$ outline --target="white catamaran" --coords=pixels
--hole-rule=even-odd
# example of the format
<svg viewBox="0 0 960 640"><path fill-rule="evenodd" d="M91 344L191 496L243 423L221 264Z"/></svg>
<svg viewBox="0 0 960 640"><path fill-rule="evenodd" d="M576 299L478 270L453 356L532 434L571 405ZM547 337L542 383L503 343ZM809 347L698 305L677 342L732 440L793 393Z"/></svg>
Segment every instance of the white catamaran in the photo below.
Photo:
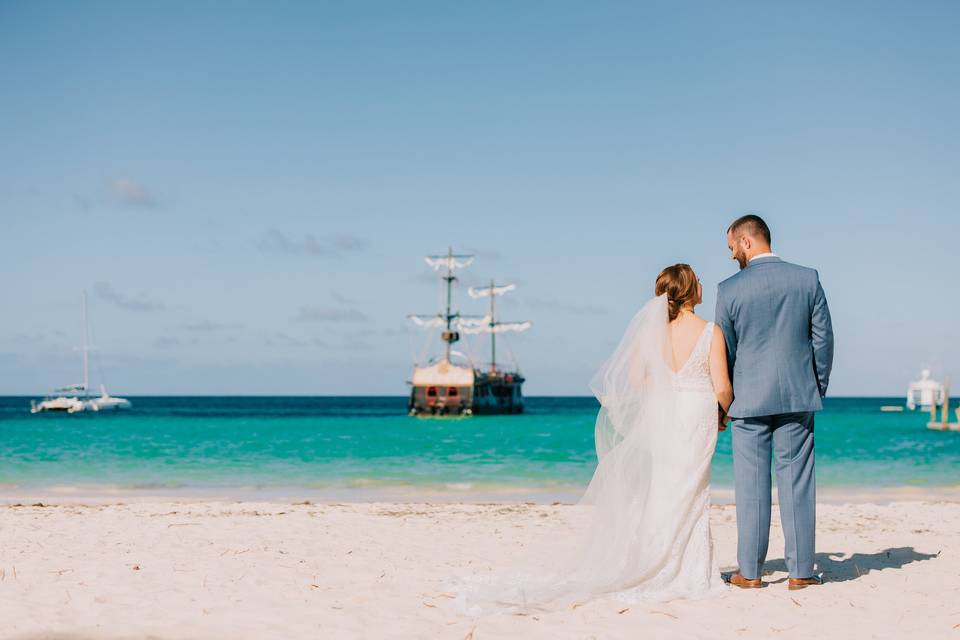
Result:
<svg viewBox="0 0 960 640"><path fill-rule="evenodd" d="M104 385L100 384L101 396L94 396L89 393L89 351L93 349L89 342L86 294L84 291L82 298L82 311L83 323L82 346L78 348L82 353L83 371L83 384L74 384L56 389L41 401L31 401L31 413L52 412L60 411L69 413L110 411L129 409L133 406L129 400L109 395Z"/></svg>

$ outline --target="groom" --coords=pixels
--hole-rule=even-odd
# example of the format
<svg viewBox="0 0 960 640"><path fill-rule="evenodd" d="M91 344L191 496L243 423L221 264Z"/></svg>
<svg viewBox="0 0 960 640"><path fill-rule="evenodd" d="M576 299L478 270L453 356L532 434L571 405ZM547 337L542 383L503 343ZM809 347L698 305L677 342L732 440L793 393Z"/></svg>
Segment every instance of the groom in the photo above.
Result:
<svg viewBox="0 0 960 640"><path fill-rule="evenodd" d="M727 578L729 584L743 588L761 588L761 575L768 548L771 513L771 455L775 465L789 589L800 589L823 582L814 572L815 531L814 412L822 409L821 398L826 394L833 358L833 336L830 314L817 271L785 262L772 252L770 230L760 216L746 215L733 222L727 232L728 246L741 271L719 284L715 320L724 333L735 399L727 411L732 423L739 572Z"/></svg>

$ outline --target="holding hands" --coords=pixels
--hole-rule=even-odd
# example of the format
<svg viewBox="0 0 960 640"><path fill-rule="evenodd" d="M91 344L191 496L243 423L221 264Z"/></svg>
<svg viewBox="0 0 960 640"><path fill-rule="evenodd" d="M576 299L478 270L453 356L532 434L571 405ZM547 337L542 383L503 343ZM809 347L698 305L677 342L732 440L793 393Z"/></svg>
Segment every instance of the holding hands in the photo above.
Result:
<svg viewBox="0 0 960 640"><path fill-rule="evenodd" d="M722 432L726 430L730 421L730 418L722 407L718 405L718 431Z"/></svg>

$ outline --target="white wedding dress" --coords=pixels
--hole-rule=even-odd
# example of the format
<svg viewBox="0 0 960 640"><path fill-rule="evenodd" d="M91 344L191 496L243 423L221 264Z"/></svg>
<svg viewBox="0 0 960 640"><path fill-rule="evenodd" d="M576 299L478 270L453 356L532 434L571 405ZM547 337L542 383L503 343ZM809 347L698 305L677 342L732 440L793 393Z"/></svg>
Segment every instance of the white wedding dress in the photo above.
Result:
<svg viewBox="0 0 960 640"><path fill-rule="evenodd" d="M714 324L708 322L687 361L676 371L670 368L669 333L666 295L652 299L635 315L618 347L590 384L601 404L595 427L598 466L579 505L587 510L584 531L572 530L567 549L557 549L556 535L534 546L522 563L500 573L459 577L444 585L456 593L456 607L465 614L511 613L567 607L603 595L626 603L702 597L725 590L714 559L708 512L710 497L709 472L718 432L717 402L710 377L709 356Z"/></svg>

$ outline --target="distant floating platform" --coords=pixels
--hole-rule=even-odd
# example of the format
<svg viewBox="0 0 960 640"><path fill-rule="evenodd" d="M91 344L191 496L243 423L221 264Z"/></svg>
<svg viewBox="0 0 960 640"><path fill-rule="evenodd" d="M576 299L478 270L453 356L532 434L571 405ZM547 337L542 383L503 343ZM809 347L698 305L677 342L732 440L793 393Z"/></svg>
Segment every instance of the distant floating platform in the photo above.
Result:
<svg viewBox="0 0 960 640"><path fill-rule="evenodd" d="M945 405L942 409L941 420L936 420L935 412L931 411L931 418L935 418L933 420L929 421L927 425L928 429L942 431L960 431L960 407L956 407L955 411L958 422L952 423L948 422L948 405ZM948 398L945 402L949 402Z"/></svg>
<svg viewBox="0 0 960 640"><path fill-rule="evenodd" d="M904 412L905 407L901 405L885 405L880 407L881 412Z"/></svg>
<svg viewBox="0 0 960 640"><path fill-rule="evenodd" d="M945 424L942 422L929 422L927 426L928 429L942 431L960 431L960 423L949 423Z"/></svg>

